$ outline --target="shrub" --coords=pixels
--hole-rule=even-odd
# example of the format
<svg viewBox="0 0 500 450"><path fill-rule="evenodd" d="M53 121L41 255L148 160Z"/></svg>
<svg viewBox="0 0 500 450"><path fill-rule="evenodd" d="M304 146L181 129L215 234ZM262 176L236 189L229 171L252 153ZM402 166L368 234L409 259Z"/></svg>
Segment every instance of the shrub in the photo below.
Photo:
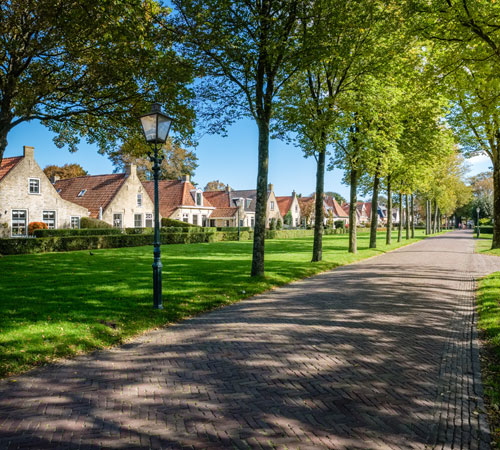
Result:
<svg viewBox="0 0 500 450"><path fill-rule="evenodd" d="M167 218L162 218L161 221L161 226L164 227L179 227L186 228L193 227L200 228L199 226L191 224L181 221L173 219Z"/></svg>
<svg viewBox="0 0 500 450"><path fill-rule="evenodd" d="M492 224L492 222L491 218L484 217L486 218L482 218L479 220L480 226L487 226Z"/></svg>
<svg viewBox="0 0 500 450"><path fill-rule="evenodd" d="M217 227L216 230L219 231L225 232L232 231L238 231L238 227ZM250 231L252 230L251 227L240 227L240 231Z"/></svg>
<svg viewBox="0 0 500 450"><path fill-rule="evenodd" d="M336 220L334 223L335 228L338 229L344 229L345 227L345 222L342 220Z"/></svg>
<svg viewBox="0 0 500 450"><path fill-rule="evenodd" d="M98 219L87 217L82 217L80 221L80 227L83 228L87 229L92 228L113 228L111 225L104 221Z"/></svg>
<svg viewBox="0 0 500 450"><path fill-rule="evenodd" d="M272 230L276 230L276 219L274 218L272 218L270 222L269 229Z"/></svg>
<svg viewBox="0 0 500 450"><path fill-rule="evenodd" d="M137 228L133 227L135 228L125 228L124 230L126 234L134 235L139 234L153 234L154 232L154 228Z"/></svg>
<svg viewBox="0 0 500 450"><path fill-rule="evenodd" d="M48 227L46 223L42 222L30 222L28 225L28 235L32 236L33 235L35 230L43 230L48 229Z"/></svg>
<svg viewBox="0 0 500 450"><path fill-rule="evenodd" d="M489 234L493 234L493 226L480 226L479 229L480 233ZM476 227L475 227L476 229L478 228Z"/></svg>
<svg viewBox="0 0 500 450"><path fill-rule="evenodd" d="M122 230L118 228L91 228L89 229L83 228L79 229L55 229L35 230L34 234L36 238L51 237L74 236L84 236L107 235L117 235L122 234Z"/></svg>
<svg viewBox="0 0 500 450"><path fill-rule="evenodd" d="M278 230L282 230L283 226L283 223L281 218L278 218L276 225L276 229Z"/></svg>

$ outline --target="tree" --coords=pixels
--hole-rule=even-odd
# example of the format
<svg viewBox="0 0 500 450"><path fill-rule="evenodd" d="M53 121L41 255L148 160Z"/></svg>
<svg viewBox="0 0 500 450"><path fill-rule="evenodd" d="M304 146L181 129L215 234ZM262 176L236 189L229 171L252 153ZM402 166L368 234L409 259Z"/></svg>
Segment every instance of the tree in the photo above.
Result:
<svg viewBox="0 0 500 450"><path fill-rule="evenodd" d="M500 37L497 32L500 27L500 4L493 1L487 2L464 0L458 2L431 0L413 0L412 5L413 10L419 13L417 32L426 37L433 43L431 62L439 82L448 88L447 93L454 104L450 117L450 122L454 128L464 151L467 156L482 153L489 156L493 164L494 200L494 220L492 248L500 248L500 100L498 96L500 85Z"/></svg>
<svg viewBox="0 0 500 450"><path fill-rule="evenodd" d="M172 38L159 41L157 22L167 14L167 10L153 0L119 0L111 2L97 2L93 0L11 0L0 3L0 136L0 163L3 157L9 132L21 123L37 120L56 133L55 143L59 147L67 146L74 152L82 136L92 143L97 143L103 152L137 128L137 117L145 112L147 102L154 99L169 105L170 113L181 119L175 126L180 130L189 128L187 119L192 119L186 99L190 94L184 85L192 80L190 66L179 59L171 49Z"/></svg>
<svg viewBox="0 0 500 450"><path fill-rule="evenodd" d="M289 227L293 225L293 217L291 211L289 210L285 216L284 219L284 224L288 226Z"/></svg>
<svg viewBox="0 0 500 450"><path fill-rule="evenodd" d="M121 172L125 170L126 166L130 164L136 164L138 176L142 180L153 180L152 163L146 155L152 150L145 142L143 136L134 136L117 149L109 151L109 158L115 167L115 171ZM194 153L182 148L175 142L170 139L162 146L160 152L164 157L161 163L159 175L161 179L170 180L174 180L186 175L194 176L194 172L198 165L197 163L198 159Z"/></svg>
<svg viewBox="0 0 500 450"><path fill-rule="evenodd" d="M251 276L264 276L265 231L268 173L270 122L273 117L276 98L294 70L299 56L295 34L298 18L299 0L264 0L257 2L244 2L233 0L172 0L177 12L175 25L179 34L184 37L184 52L196 61L200 74L204 75L203 81L198 84L200 99L204 100L207 107L200 112L202 118L212 124L211 131L224 131L226 125L244 116L252 116L258 128L258 163L256 209Z"/></svg>
<svg viewBox="0 0 500 450"><path fill-rule="evenodd" d="M226 186L224 186L226 185L218 180L215 180L213 181L208 182L204 189L204 191L224 191Z"/></svg>
<svg viewBox="0 0 500 450"><path fill-rule="evenodd" d="M65 179L77 177L84 176L89 173L83 169L79 164L74 163L72 164L66 164L62 166L50 165L46 166L43 170L45 174L48 178L55 176L59 177L59 179Z"/></svg>

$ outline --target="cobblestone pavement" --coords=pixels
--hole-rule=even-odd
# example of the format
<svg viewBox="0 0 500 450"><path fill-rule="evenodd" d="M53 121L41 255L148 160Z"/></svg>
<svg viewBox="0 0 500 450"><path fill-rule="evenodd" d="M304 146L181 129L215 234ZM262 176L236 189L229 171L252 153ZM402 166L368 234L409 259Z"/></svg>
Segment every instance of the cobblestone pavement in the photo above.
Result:
<svg viewBox="0 0 500 450"><path fill-rule="evenodd" d="M68 449L129 448L386 448L489 448L489 434L483 408L473 302L476 276L500 269L500 258L474 255L471 233L463 231L431 238L397 251L300 281L165 329L146 334L123 346L67 361L0 382L0 448Z"/></svg>

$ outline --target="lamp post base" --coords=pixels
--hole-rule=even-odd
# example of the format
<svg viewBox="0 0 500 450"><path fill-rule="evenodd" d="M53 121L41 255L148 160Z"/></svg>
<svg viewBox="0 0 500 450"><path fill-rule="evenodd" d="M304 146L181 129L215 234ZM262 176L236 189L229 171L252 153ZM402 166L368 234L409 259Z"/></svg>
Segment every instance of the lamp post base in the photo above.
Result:
<svg viewBox="0 0 500 450"><path fill-rule="evenodd" d="M163 309L162 300L162 265L161 260L155 260L152 266L153 270L153 293L154 309Z"/></svg>

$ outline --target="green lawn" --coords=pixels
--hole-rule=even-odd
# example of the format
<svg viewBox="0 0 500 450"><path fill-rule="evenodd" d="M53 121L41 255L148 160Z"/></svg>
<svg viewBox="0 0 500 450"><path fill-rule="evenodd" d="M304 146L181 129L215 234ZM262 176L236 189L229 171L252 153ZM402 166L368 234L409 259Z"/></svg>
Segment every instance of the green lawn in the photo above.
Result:
<svg viewBox="0 0 500 450"><path fill-rule="evenodd" d="M477 299L479 320L478 325L483 343L482 359L481 364L482 379L488 407L489 420L491 425L493 439L496 447L500 449L500 271L483 278L479 282ZM476 252L500 256L500 249L491 249L491 243L492 235L482 234L476 244Z"/></svg>
<svg viewBox="0 0 500 450"><path fill-rule="evenodd" d="M8 256L0 257L0 377L18 373L49 361L116 344L140 332L188 317L310 275L385 252L425 237L422 230L417 230L417 237L412 241L396 242L396 232L391 246L385 246L385 233L379 233L378 249L368 249L368 232L358 236L358 255L347 254L348 235L324 236L324 261L311 264L312 238L280 240L268 240L266 244L266 278L250 279L252 241L162 246L164 311L152 309L152 247L141 247L99 250L74 252Z"/></svg>

